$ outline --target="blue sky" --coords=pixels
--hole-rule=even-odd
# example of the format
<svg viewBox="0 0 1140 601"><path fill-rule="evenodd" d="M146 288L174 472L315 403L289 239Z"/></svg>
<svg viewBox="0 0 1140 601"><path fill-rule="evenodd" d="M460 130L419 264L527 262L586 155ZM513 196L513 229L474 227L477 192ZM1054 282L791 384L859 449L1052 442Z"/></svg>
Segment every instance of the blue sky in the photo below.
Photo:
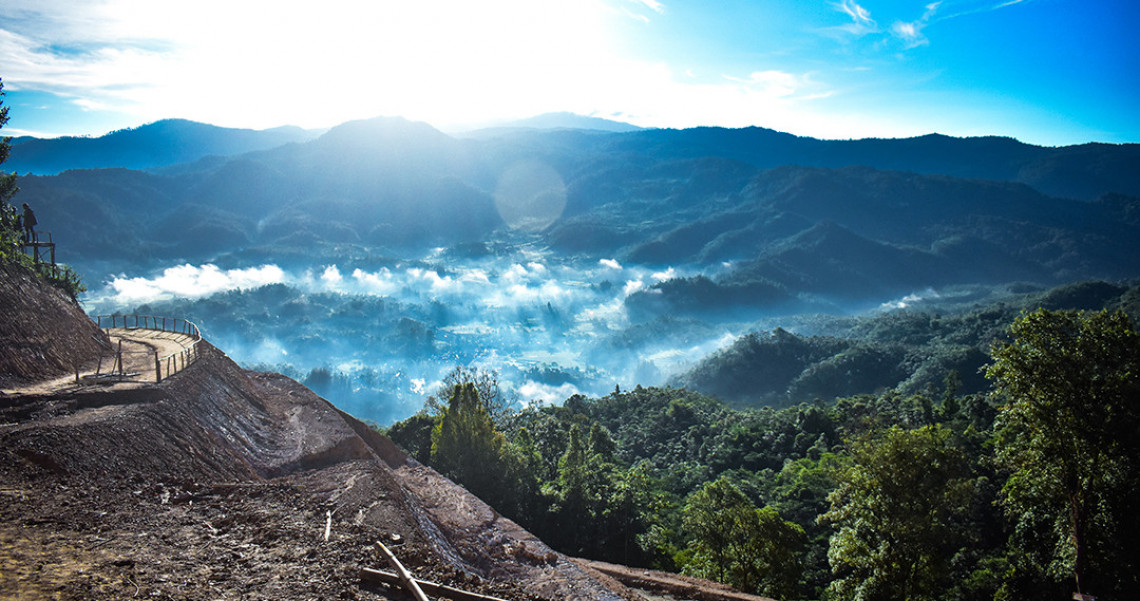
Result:
<svg viewBox="0 0 1140 601"><path fill-rule="evenodd" d="M183 118L231 127L264 128L287 125L317 128L380 115L398 115L450 129L559 111L617 119L648 127L758 126L823 138L901 137L936 132L957 136L1003 135L1042 145L1140 141L1140 44L1132 38L1140 27L1140 3L1133 0L953 0L918 2L895 0L482 0L359 1L245 0L5 0L0 5L0 71L10 112L6 135L96 135L165 118Z"/></svg>

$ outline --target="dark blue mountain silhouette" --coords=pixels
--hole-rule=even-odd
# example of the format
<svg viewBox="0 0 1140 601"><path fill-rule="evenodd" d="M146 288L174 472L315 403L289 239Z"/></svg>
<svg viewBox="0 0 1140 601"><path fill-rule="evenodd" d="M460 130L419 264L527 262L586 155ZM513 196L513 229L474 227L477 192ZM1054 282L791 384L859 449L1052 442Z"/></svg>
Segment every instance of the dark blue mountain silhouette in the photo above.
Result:
<svg viewBox="0 0 1140 601"><path fill-rule="evenodd" d="M312 139L320 133L293 127L283 127L259 131L244 129L224 128L186 120L168 119L134 128L115 131L99 137L65 137L50 139L23 137L13 139L10 156L4 167L18 173L55 174L70 169L123 167L142 170L189 162L213 155L230 156Z"/></svg>

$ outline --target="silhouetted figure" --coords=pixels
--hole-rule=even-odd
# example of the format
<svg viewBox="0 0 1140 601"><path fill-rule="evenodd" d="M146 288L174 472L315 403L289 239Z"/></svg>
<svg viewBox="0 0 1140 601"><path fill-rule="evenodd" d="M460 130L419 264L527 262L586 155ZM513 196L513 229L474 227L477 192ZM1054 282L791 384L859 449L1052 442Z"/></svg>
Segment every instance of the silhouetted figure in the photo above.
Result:
<svg viewBox="0 0 1140 601"><path fill-rule="evenodd" d="M25 243L36 243L38 240L34 230L35 225L37 225L37 221L34 213L27 203L23 203L23 226L25 233Z"/></svg>

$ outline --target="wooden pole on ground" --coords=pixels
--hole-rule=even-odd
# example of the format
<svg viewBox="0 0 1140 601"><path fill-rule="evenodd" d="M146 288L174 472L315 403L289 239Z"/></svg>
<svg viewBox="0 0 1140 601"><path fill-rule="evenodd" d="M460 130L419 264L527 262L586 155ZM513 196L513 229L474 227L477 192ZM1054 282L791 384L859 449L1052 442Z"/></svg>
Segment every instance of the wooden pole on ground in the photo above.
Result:
<svg viewBox="0 0 1140 601"><path fill-rule="evenodd" d="M427 581L416 580L417 584L425 591L438 596L459 601L506 601L499 598L466 591ZM367 568L362 568L359 575L361 579L373 582L379 582L387 584L396 584L401 582L399 575L395 573Z"/></svg>
<svg viewBox="0 0 1140 601"><path fill-rule="evenodd" d="M418 601L429 601L429 600L417 583L415 579L411 576L394 555L382 542L377 541L378 546L389 562L399 578L404 585Z"/></svg>

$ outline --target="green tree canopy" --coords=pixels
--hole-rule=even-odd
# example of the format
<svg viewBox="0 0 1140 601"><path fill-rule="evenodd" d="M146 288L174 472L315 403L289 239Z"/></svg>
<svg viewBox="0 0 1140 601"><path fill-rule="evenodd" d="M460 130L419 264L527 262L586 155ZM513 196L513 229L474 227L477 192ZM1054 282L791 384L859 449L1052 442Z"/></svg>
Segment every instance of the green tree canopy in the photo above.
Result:
<svg viewBox="0 0 1140 601"><path fill-rule="evenodd" d="M682 511L683 527L692 539L681 562L686 573L726 582L743 591L785 598L795 598L802 570L800 556L806 543L806 536L802 527L782 519L773 507L757 509L747 497L724 476L702 486L689 497Z"/></svg>
<svg viewBox="0 0 1140 601"><path fill-rule="evenodd" d="M830 495L831 509L819 518L837 526L830 543L829 557L835 577L829 588L831 598L858 601L938 599L947 586L951 558L961 539L959 525L967 511L973 490L968 462L962 453L951 444L951 431L943 426L930 426L909 430L894 426L880 436L867 435L851 443L852 464L837 473L838 488Z"/></svg>
<svg viewBox="0 0 1140 601"><path fill-rule="evenodd" d="M11 198L18 190L16 183L17 174L0 171L0 212L4 213L0 215L1 225L5 233L14 227L14 222L9 222L10 216L8 204ZM0 130L8 123L9 107L3 105L3 82L0 78ZM0 137L0 166L7 160L10 150L10 137ZM6 245L9 241L5 235L3 241ZM0 249L1 253L7 249Z"/></svg>
<svg viewBox="0 0 1140 601"><path fill-rule="evenodd" d="M1135 496L1140 487L1140 338L1127 314L1039 310L1018 318L1009 329L1012 341L994 346L987 374L1005 400L998 418L998 459L1011 473L1003 489L1004 507L1016 526L1017 544L1027 551L1027 559L1040 571L1057 580L1073 577L1078 592L1135 599L1140 591L1140 547L1135 536L1140 530L1140 507Z"/></svg>
<svg viewBox="0 0 1140 601"><path fill-rule="evenodd" d="M506 472L503 459L506 438L495 429L487 409L473 383L453 386L447 407L441 413L431 435L431 455L432 465L441 472L466 486L470 491L494 506L504 492L503 479Z"/></svg>

